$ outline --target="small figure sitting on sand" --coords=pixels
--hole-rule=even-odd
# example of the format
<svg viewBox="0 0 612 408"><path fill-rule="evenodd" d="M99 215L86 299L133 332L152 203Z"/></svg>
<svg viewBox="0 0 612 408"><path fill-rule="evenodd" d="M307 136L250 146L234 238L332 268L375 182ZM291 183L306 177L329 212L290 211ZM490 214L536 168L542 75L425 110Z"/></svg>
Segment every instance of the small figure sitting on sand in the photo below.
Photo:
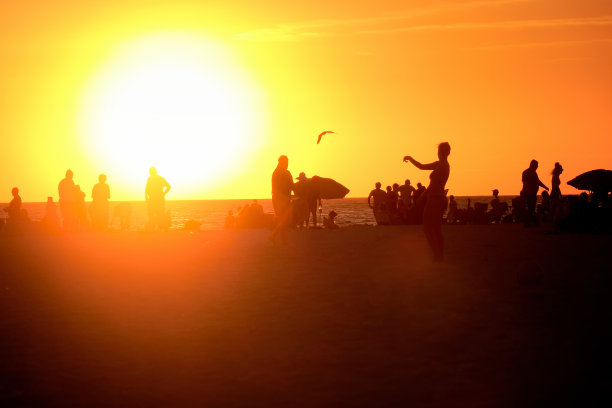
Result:
<svg viewBox="0 0 612 408"><path fill-rule="evenodd" d="M335 221L337 215L338 214L333 210L329 212L328 217L324 217L323 220L324 227L327 229L338 229L340 228L338 224Z"/></svg>

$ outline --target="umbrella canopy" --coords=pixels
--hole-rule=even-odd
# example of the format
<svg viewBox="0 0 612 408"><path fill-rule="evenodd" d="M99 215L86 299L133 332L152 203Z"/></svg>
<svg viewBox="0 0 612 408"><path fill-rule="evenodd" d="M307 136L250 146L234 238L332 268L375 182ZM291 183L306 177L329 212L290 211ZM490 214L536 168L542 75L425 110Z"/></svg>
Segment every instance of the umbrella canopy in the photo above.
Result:
<svg viewBox="0 0 612 408"><path fill-rule="evenodd" d="M580 190L599 191L603 190L608 191L612 191L612 170L597 169L586 172L567 182L567 184L572 186Z"/></svg>
<svg viewBox="0 0 612 408"><path fill-rule="evenodd" d="M350 190L341 184L334 180L330 178L325 178L317 176L313 176L311 180L315 185L318 192L318 198L325 199L335 199L344 198Z"/></svg>

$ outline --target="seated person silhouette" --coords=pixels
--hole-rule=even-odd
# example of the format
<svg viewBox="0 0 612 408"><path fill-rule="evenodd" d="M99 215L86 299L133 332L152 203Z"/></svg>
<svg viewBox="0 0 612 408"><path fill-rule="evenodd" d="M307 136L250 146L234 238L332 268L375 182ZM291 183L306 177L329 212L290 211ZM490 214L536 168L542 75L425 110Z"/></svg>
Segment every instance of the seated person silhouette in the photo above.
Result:
<svg viewBox="0 0 612 408"><path fill-rule="evenodd" d="M337 214L337 213L333 210L329 212L328 217L324 217L323 220L324 227L327 229L338 229L340 228L338 224L335 221Z"/></svg>

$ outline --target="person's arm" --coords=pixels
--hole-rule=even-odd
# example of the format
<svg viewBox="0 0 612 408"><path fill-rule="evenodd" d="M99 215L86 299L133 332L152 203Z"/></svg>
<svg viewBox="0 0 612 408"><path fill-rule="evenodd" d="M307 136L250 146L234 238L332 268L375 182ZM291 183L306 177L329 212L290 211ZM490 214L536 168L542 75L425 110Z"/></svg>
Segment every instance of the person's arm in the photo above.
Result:
<svg viewBox="0 0 612 408"><path fill-rule="evenodd" d="M421 170L435 170L437 166L438 162L437 161L432 163L427 164L423 164L419 162L410 156L405 156L403 160L405 162L409 161L410 162L416 167Z"/></svg>
<svg viewBox="0 0 612 408"><path fill-rule="evenodd" d="M171 187L169 183L164 178L164 196L168 194L168 193L171 189Z"/></svg>
<svg viewBox="0 0 612 408"><path fill-rule="evenodd" d="M548 191L550 189L545 185L543 184L537 175L536 174L536 178L539 186L540 186L546 190Z"/></svg>
<svg viewBox="0 0 612 408"><path fill-rule="evenodd" d="M373 207L370 200L373 196L373 194L371 191L367 199L368 200L368 204L369 208L371 208L372 210Z"/></svg>

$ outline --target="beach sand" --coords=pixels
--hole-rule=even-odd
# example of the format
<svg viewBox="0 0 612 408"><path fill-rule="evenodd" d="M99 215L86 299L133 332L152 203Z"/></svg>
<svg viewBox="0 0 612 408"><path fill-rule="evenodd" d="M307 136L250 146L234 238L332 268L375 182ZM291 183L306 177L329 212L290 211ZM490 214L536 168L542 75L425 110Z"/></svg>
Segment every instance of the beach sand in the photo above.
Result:
<svg viewBox="0 0 612 408"><path fill-rule="evenodd" d="M0 405L5 406L44 406L371 407L417 406L422 407L591 406L612 403L610 261L612 235L550 235L542 229L525 229L520 225L444 226L447 247L445 263L433 264L420 226L354 227L337 230L290 231L287 246L269 246L265 230L159 234L121 233L42 236L0 237Z"/></svg>

